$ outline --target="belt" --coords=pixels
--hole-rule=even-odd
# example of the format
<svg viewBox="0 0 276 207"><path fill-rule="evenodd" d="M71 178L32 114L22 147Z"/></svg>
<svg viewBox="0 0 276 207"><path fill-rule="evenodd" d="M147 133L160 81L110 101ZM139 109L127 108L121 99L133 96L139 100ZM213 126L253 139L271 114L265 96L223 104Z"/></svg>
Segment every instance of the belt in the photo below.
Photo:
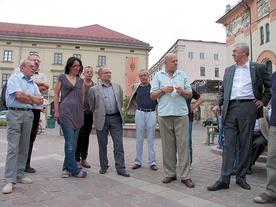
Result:
<svg viewBox="0 0 276 207"><path fill-rule="evenodd" d="M234 99L229 101L231 102L229 103L237 102L235 103L244 102L251 102L255 99Z"/></svg>
<svg viewBox="0 0 276 207"><path fill-rule="evenodd" d="M154 109L149 109L137 108L139 110L145 112L151 112L156 110Z"/></svg>
<svg viewBox="0 0 276 207"><path fill-rule="evenodd" d="M113 116L121 114L118 112L117 113L111 114L106 114L106 116Z"/></svg>
<svg viewBox="0 0 276 207"><path fill-rule="evenodd" d="M8 107L8 110L13 110L24 111L28 111L32 109L28 108L18 108L12 107Z"/></svg>

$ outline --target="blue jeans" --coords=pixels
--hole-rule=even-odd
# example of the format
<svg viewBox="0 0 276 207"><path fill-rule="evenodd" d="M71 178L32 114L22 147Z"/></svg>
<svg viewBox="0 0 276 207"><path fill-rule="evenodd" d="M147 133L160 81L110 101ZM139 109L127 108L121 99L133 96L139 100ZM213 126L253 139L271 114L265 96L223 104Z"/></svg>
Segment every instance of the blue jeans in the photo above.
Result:
<svg viewBox="0 0 276 207"><path fill-rule="evenodd" d="M155 154L154 147L154 143L156 124L156 113L155 111L151 112L143 112L145 111L136 110L135 116L136 130L136 153L135 164L141 165L142 164L143 146L145 131L145 129L147 133L148 151L148 163L151 167L151 165L156 165Z"/></svg>
<svg viewBox="0 0 276 207"><path fill-rule="evenodd" d="M73 176L77 176L80 172L80 171L75 160L75 155L77 144L78 137L79 133L79 129L77 130L74 129L70 127L60 124L61 127L64 135L65 143L64 148L65 156L63 166L63 171L66 170L70 172Z"/></svg>
<svg viewBox="0 0 276 207"><path fill-rule="evenodd" d="M190 122L189 120L189 144L190 158L190 164L192 164L192 157L193 153L192 144L192 132L193 122Z"/></svg>

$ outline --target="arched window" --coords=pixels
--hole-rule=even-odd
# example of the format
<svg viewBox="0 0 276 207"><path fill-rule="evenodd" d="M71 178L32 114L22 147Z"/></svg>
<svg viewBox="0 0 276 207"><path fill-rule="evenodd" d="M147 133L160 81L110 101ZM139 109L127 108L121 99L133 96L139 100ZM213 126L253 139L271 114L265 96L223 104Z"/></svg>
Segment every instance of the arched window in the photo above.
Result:
<svg viewBox="0 0 276 207"><path fill-rule="evenodd" d="M264 31L263 27L260 27L260 45L263 45L264 43Z"/></svg>
<svg viewBox="0 0 276 207"><path fill-rule="evenodd" d="M269 42L270 40L270 26L268 22L266 25L266 42Z"/></svg>

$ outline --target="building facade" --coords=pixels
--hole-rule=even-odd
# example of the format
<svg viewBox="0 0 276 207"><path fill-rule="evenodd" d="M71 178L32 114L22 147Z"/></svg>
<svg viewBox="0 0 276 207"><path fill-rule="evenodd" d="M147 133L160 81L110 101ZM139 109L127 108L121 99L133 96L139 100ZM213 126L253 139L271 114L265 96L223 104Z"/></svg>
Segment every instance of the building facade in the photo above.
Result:
<svg viewBox="0 0 276 207"><path fill-rule="evenodd" d="M275 36L276 30L276 0L243 0L234 5L227 5L225 14L215 22L225 26L226 32L226 45L227 63L229 64L232 59L232 50L235 43L243 42L248 44L250 47L250 60L257 62L266 64L269 72L271 73L276 70L276 40Z"/></svg>
<svg viewBox="0 0 276 207"><path fill-rule="evenodd" d="M56 79L59 74L64 73L65 64L69 57L75 56L81 59L84 66L92 66L96 73L93 78L97 83L97 71L101 66L106 65L112 70L112 81L119 83L121 85L125 95L130 95L131 85L139 80L137 75L139 70L148 68L148 64L149 52L152 48L149 44L99 25L92 25L84 27L76 28L59 27L5 23L0 23L0 56L1 60L0 67L0 85L1 89L15 69L18 67L20 60L26 58L33 53L37 53L41 59L40 71L46 75L50 86L49 94L46 98L51 103L53 100L53 91Z"/></svg>
<svg viewBox="0 0 276 207"><path fill-rule="evenodd" d="M149 69L150 81L153 79L155 73L163 69L164 67L164 58L167 53L175 53L178 58L178 69L183 70L187 75L190 82L194 89L201 88L199 92L205 100L201 105L195 112L195 120L202 120L214 116L211 110L217 97L218 93L218 88L215 87L217 83L221 82L223 78L224 71L226 67L226 48L225 43L213 42L194 40L190 40L178 39L174 45L166 52L154 66ZM210 84L216 84L212 88Z"/></svg>

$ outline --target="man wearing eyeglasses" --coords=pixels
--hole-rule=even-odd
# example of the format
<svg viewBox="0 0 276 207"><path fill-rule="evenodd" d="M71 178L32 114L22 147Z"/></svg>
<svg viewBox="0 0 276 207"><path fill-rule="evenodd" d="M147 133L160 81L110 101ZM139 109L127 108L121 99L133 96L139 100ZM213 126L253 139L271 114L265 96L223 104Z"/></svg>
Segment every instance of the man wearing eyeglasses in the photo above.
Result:
<svg viewBox="0 0 276 207"><path fill-rule="evenodd" d="M34 115L33 124L30 137L30 143L29 148L28 157L26 165L25 172L31 173L35 173L37 171L33 168L32 168L30 164L33 146L33 145L35 141L39 124L41 111L43 110L43 105L34 105L34 107L32 110ZM49 88L49 84L47 82L47 78L44 74L39 72L39 69L41 61L39 55L37 54L32 54L27 58L30 60L34 62L35 68L35 72L32 78L35 84L37 84L41 94L45 94L47 92Z"/></svg>
<svg viewBox="0 0 276 207"><path fill-rule="evenodd" d="M18 183L29 184L33 181L29 178L25 177L24 172L28 151L31 131L34 114L31 110L34 108L34 105L43 105L43 98L41 95L37 85L33 81L31 78L35 71L35 67L34 62L29 60L30 59L26 59L20 62L20 73L14 74L9 78L7 86L6 97L6 101L8 110L7 115L7 136L8 148L5 166L5 186L2 191L2 193L7 194L12 192L14 184Z"/></svg>

